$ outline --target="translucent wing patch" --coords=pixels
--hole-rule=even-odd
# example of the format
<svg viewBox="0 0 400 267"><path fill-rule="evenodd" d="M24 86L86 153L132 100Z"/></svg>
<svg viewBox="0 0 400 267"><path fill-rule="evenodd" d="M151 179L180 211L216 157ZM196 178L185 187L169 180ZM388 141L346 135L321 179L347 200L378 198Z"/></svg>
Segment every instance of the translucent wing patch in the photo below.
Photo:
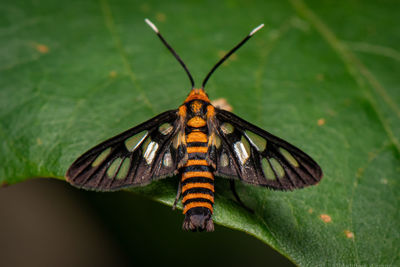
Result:
<svg viewBox="0 0 400 267"><path fill-rule="evenodd" d="M235 179L239 179L247 183L264 186L280 190L291 190L304 187L318 183L321 179L323 175L321 168L314 160L299 149L283 140L257 127L227 111L221 110L217 110L216 115L216 126L214 130L221 139L221 145L219 149L216 149L216 168L215 175Z"/></svg>
<svg viewBox="0 0 400 267"><path fill-rule="evenodd" d="M173 139L180 127L177 118L176 110L171 110L161 114L100 144L91 149L78 158L71 166L66 173L67 181L76 186L82 188L100 191L106 191L115 190L123 187L132 186L145 185L156 179L159 179L174 175L178 162L176 150L171 145Z"/></svg>

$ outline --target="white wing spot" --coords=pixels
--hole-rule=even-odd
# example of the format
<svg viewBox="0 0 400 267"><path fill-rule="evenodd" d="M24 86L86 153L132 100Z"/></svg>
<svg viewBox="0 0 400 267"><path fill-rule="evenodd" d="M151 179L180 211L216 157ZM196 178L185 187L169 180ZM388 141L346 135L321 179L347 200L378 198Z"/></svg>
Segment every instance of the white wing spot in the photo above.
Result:
<svg viewBox="0 0 400 267"><path fill-rule="evenodd" d="M249 157L249 154L245 146L242 142L239 141L234 144L234 148L235 152L239 159L242 164L243 166Z"/></svg>
<svg viewBox="0 0 400 267"><path fill-rule="evenodd" d="M155 155L159 145L156 142L152 141L148 144L148 145L144 154L144 158L145 158L148 165L150 165L154 159Z"/></svg>
<svg viewBox="0 0 400 267"><path fill-rule="evenodd" d="M229 161L228 157L226 153L222 153L221 157L220 158L220 165L223 167L227 167L229 163Z"/></svg>
<svg viewBox="0 0 400 267"><path fill-rule="evenodd" d="M164 155L163 164L164 166L169 167L172 165L172 157L170 152L168 152Z"/></svg>

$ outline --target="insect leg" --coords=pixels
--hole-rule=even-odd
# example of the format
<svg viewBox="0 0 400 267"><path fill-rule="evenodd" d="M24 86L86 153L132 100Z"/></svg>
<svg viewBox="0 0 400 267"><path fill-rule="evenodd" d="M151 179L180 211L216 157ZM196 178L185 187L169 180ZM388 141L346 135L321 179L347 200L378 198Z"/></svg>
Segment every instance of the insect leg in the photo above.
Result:
<svg viewBox="0 0 400 267"><path fill-rule="evenodd" d="M235 198L240 205L249 212L252 213L254 213L254 211L250 208L245 205L241 200L238 194L237 193L235 186L235 181L233 180L229 180L230 184L230 187L232 192L235 197Z"/></svg>

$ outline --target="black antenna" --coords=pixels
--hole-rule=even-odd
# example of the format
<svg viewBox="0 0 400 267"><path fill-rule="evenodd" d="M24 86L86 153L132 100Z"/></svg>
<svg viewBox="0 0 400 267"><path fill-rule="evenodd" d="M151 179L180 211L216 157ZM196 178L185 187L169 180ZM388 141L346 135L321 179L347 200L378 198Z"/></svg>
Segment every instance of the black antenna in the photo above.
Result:
<svg viewBox="0 0 400 267"><path fill-rule="evenodd" d="M190 73L184 62L182 60L174 50L166 41L162 36L159 31L157 27L148 19L146 17L145 21L156 33L157 35L163 43L170 51L175 57L179 62L186 72L189 78L193 89L195 85L194 86L194 81L191 74Z"/></svg>
<svg viewBox="0 0 400 267"><path fill-rule="evenodd" d="M261 24L255 28L239 43L232 49L222 58L218 61L207 75L203 81L202 86L203 90L208 80L215 70L231 55L245 43L259 30L263 27L264 27L264 24Z"/></svg>

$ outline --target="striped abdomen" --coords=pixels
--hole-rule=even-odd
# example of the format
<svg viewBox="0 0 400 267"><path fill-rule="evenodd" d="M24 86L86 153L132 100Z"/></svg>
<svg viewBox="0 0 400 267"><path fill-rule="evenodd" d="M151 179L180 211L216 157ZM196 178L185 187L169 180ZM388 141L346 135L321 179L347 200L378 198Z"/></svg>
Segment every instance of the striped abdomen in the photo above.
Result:
<svg viewBox="0 0 400 267"><path fill-rule="evenodd" d="M184 230L203 230L212 231L214 227L211 217L213 212L214 194L214 182L213 169L207 162L208 139L206 134L198 129L194 129L186 135L188 159L186 165L181 169L182 203L184 208L183 212L186 216L183 226Z"/></svg>

